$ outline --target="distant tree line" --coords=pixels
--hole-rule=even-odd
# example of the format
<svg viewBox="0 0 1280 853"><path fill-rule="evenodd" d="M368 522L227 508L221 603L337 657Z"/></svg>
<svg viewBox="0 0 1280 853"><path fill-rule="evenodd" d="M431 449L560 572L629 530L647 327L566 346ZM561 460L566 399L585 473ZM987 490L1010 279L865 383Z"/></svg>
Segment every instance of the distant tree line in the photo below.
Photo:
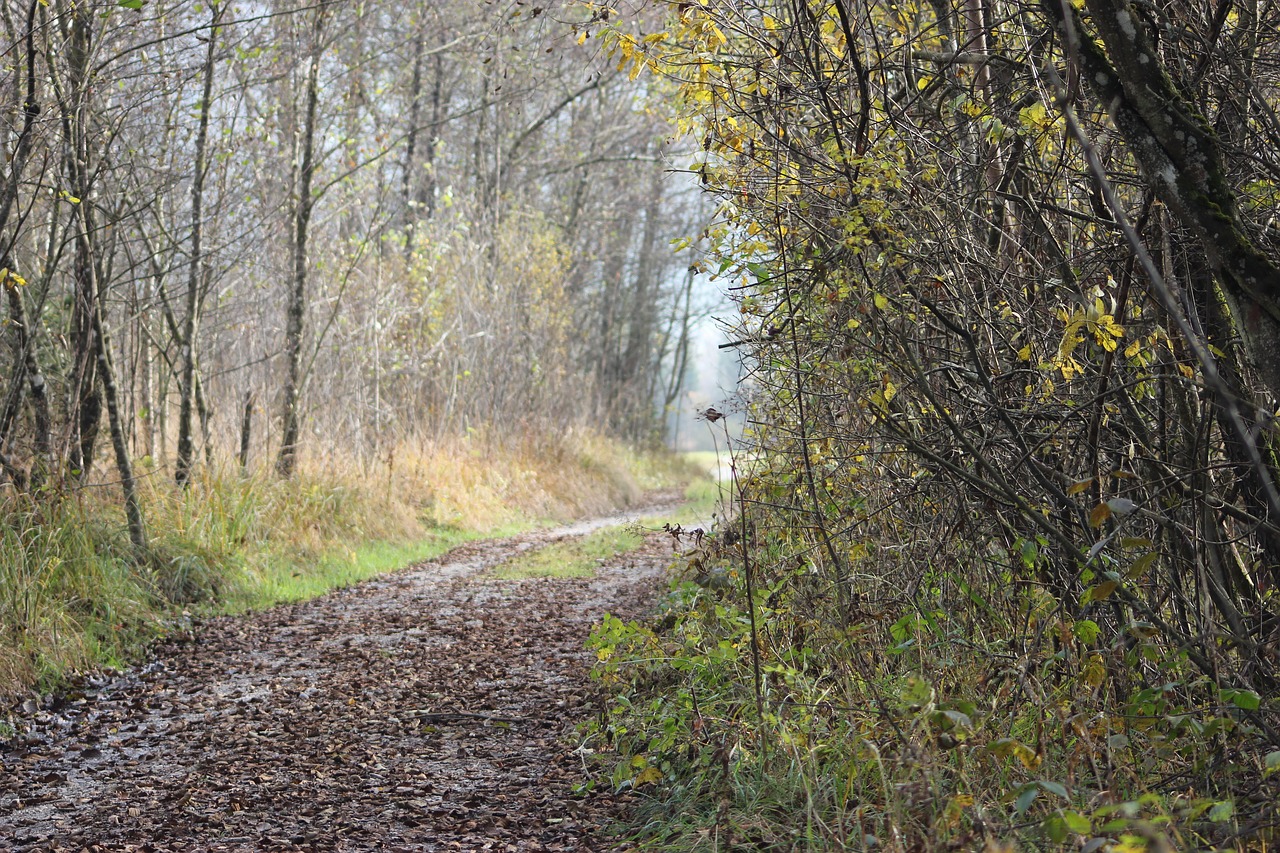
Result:
<svg viewBox="0 0 1280 853"><path fill-rule="evenodd" d="M123 487L134 539L143 540L132 461L140 456L169 465L178 484L217 454L267 458L287 477L310 436L364 454L408 436L469 428L509 432L590 424L635 438L652 438L661 404L675 397L687 345L689 276L671 252L668 235L688 231L698 206L672 171L665 123L623 73L574 36L589 14L523 2L281 3L4 0L3 14L5 163L0 171L0 267L7 313L0 334L0 464L6 489L26 492L75 485L110 469Z"/></svg>

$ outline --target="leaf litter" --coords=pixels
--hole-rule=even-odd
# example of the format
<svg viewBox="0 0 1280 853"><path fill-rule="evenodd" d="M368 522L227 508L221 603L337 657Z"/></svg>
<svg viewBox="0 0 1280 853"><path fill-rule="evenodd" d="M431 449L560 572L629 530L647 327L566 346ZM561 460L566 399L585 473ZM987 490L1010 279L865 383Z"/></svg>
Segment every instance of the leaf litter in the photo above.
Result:
<svg viewBox="0 0 1280 853"><path fill-rule="evenodd" d="M586 775L571 743L575 725L600 710L586 675L590 662L583 645L591 627L606 611L631 619L652 606L671 549L657 533L641 549L604 562L591 578L494 579L487 571L522 552L633 519L634 515L462 546L441 558L303 603L284 605L249 616L213 618L154 647L150 663L120 674L91 675L69 691L15 709L17 734L0 745L0 849L29 851L287 851L597 851L622 849L605 829L626 807L626 797L605 791L575 793Z"/></svg>

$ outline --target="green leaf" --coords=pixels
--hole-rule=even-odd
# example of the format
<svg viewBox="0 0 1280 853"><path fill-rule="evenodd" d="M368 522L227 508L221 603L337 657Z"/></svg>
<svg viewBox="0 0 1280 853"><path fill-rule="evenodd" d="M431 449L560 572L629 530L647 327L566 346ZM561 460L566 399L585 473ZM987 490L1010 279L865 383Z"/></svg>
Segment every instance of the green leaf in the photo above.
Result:
<svg viewBox="0 0 1280 853"><path fill-rule="evenodd" d="M1236 706L1244 710L1249 710L1251 711L1260 709L1261 699L1259 694L1250 690L1246 690L1238 692L1233 701Z"/></svg>
<svg viewBox="0 0 1280 853"><path fill-rule="evenodd" d="M1131 579L1137 579L1147 572L1158 557L1158 553L1153 551L1141 556L1134 561L1126 573L1127 577Z"/></svg>
<svg viewBox="0 0 1280 853"><path fill-rule="evenodd" d="M1230 800L1226 800L1215 803L1209 811L1209 819L1216 823L1221 823L1231 819L1235 812L1234 807L1234 802Z"/></svg>
<svg viewBox="0 0 1280 853"><path fill-rule="evenodd" d="M1086 590L1082 598L1082 604L1087 604L1091 602L1104 600L1110 596L1119 586L1118 582L1114 580L1106 580Z"/></svg>
<svg viewBox="0 0 1280 853"><path fill-rule="evenodd" d="M954 710L944 709L936 712L933 716L933 721L944 731L949 731L954 728L958 728L972 730L973 726L972 720L967 714Z"/></svg>
<svg viewBox="0 0 1280 853"><path fill-rule="evenodd" d="M1039 787L1064 799L1069 799L1069 794L1066 788L1062 784L1048 780L1041 780L1036 783Z"/></svg>
<svg viewBox="0 0 1280 853"><path fill-rule="evenodd" d="M649 766L640 772L633 780L633 786L638 787L659 782L662 778L662 773L657 767Z"/></svg>
<svg viewBox="0 0 1280 853"><path fill-rule="evenodd" d="M1051 841L1060 845L1066 841L1068 834L1068 829L1064 820L1061 814L1055 812L1045 817L1042 824Z"/></svg>
<svg viewBox="0 0 1280 853"><path fill-rule="evenodd" d="M1091 821L1086 817L1074 811L1064 811L1062 814L1063 821L1071 832L1082 835L1090 834L1092 828Z"/></svg>
<svg viewBox="0 0 1280 853"><path fill-rule="evenodd" d="M1269 775L1273 773L1280 772L1280 749L1267 754L1265 758L1265 768L1264 775Z"/></svg>
<svg viewBox="0 0 1280 853"><path fill-rule="evenodd" d="M118 0L118 6L124 8L136 10L140 10L143 8L145 0Z"/></svg>
<svg viewBox="0 0 1280 853"><path fill-rule="evenodd" d="M1072 630L1076 639L1085 644L1092 644L1098 637L1100 633L1100 628L1097 623L1091 620L1081 620L1074 623Z"/></svg>
<svg viewBox="0 0 1280 853"><path fill-rule="evenodd" d="M902 699L908 706L923 706L931 700L933 691L929 681L916 676L909 676L902 694Z"/></svg>
<svg viewBox="0 0 1280 853"><path fill-rule="evenodd" d="M1025 814L1039 794L1040 789L1038 785L1033 783L1026 786L1019 795L1015 803L1015 809L1018 815Z"/></svg>
<svg viewBox="0 0 1280 853"><path fill-rule="evenodd" d="M1234 689L1226 689L1221 691L1221 696L1224 701L1229 701L1238 708L1248 711L1254 711L1259 709L1261 702L1261 696L1252 690Z"/></svg>

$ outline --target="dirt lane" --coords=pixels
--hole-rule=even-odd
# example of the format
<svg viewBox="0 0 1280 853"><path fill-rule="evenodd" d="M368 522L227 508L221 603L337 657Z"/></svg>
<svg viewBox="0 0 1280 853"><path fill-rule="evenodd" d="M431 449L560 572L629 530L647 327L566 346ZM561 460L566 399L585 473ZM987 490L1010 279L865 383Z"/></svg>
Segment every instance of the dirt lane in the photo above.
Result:
<svg viewBox="0 0 1280 853"><path fill-rule="evenodd" d="M639 551L601 567L593 579L495 580L485 571L519 552L620 520L602 519L590 524L463 546L443 558L302 604L284 606L247 617L215 619L200 626L193 640L162 644L152 663L28 714L17 737L0 747L0 850L313 850L317 851L604 850L616 848L599 829L620 805L607 796L573 797L581 765L565 742L577 722L594 712L582 642L604 611L635 616L651 604L671 548L659 535Z"/></svg>

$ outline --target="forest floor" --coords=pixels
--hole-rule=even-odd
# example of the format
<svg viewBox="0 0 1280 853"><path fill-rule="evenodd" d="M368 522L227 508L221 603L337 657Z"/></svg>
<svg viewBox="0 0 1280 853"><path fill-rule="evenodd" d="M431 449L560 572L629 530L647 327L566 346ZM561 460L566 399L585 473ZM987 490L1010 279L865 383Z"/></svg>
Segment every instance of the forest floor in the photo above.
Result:
<svg viewBox="0 0 1280 853"><path fill-rule="evenodd" d="M212 618L154 647L149 663L126 672L91 676L63 694L23 703L12 738L0 742L0 850L540 851L621 849L606 829L627 803L609 792L574 793L586 775L573 738L576 724L599 712L583 641L604 612L632 619L652 606L672 550L666 536L649 533L642 548L605 560L590 577L498 579L492 571L514 556L667 509L671 506L503 539L465 544L440 558L308 601L244 616Z"/></svg>

